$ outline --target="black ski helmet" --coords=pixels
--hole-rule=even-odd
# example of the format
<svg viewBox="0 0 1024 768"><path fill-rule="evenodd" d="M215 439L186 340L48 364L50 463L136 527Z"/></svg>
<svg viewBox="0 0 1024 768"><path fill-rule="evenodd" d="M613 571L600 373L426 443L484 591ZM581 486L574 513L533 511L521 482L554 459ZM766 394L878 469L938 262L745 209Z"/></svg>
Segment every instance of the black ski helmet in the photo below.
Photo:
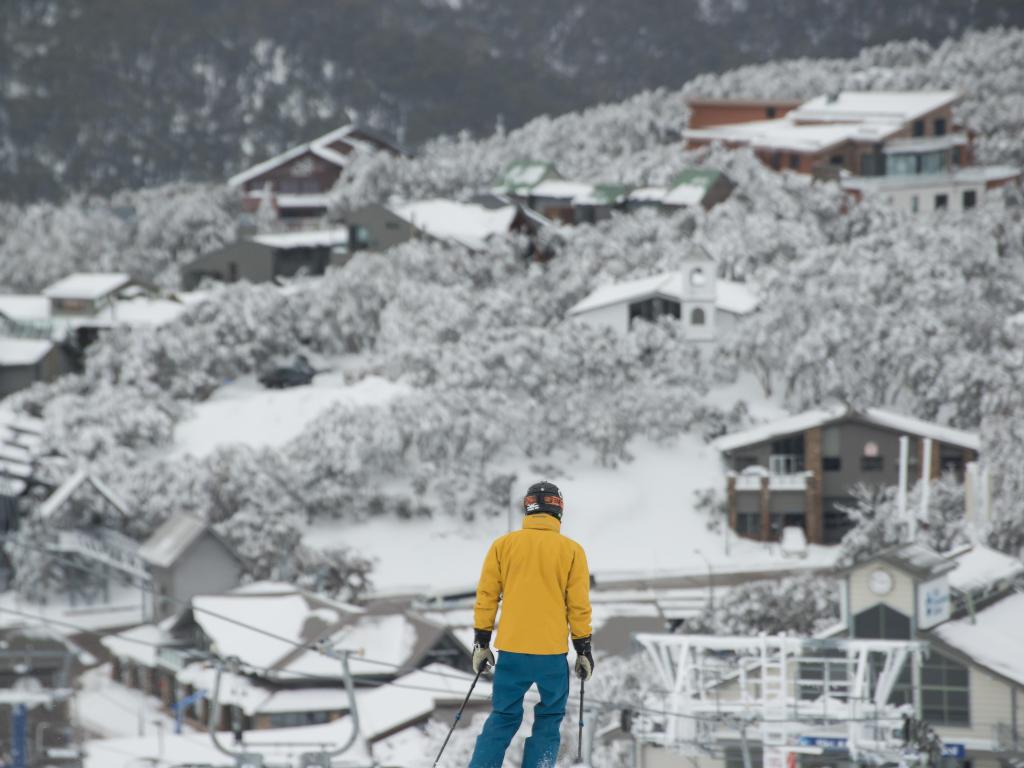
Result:
<svg viewBox="0 0 1024 768"><path fill-rule="evenodd" d="M541 481L530 486L523 501L525 514L549 514L560 520L564 507L562 494L556 485L547 481Z"/></svg>

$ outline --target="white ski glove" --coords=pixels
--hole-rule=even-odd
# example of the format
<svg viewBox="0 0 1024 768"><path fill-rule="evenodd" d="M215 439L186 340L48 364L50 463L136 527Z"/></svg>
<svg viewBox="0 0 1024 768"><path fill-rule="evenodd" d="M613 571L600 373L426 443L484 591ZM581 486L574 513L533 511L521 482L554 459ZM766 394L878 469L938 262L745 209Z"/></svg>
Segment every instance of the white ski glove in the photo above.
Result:
<svg viewBox="0 0 1024 768"><path fill-rule="evenodd" d="M495 658L490 648L491 630L485 630L475 629L475 640L473 648L472 663L473 671L478 674L495 665Z"/></svg>

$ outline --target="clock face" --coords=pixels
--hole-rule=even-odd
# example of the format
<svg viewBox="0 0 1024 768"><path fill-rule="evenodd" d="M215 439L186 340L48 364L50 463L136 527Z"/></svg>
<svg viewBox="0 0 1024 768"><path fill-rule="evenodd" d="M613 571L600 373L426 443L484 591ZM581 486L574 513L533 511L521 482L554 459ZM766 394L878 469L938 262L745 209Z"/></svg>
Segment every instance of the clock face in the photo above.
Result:
<svg viewBox="0 0 1024 768"><path fill-rule="evenodd" d="M892 591L893 585L893 581L892 577L887 571L880 569L876 569L869 575L869 587L874 594L881 595L885 595Z"/></svg>

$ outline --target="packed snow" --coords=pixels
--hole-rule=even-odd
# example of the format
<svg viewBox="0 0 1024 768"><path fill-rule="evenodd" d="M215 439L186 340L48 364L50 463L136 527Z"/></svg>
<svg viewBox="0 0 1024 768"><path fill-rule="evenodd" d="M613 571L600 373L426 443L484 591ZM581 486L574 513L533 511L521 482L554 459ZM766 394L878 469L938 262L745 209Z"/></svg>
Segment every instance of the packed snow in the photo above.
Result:
<svg viewBox="0 0 1024 768"><path fill-rule="evenodd" d="M266 389L256 381L256 376L248 376L221 388L208 400L194 406L191 415L175 427L174 453L204 457L222 445L241 444L253 447L278 447L299 436L316 417L334 406L359 407L384 404L408 392L408 387L377 377L371 376L349 385L341 371L332 371L316 375L311 385L279 390Z"/></svg>
<svg viewBox="0 0 1024 768"><path fill-rule="evenodd" d="M730 535L728 556L724 535L708 530L708 519L693 508L694 491L725 488L724 474L718 453L696 436L685 436L669 448L643 443L632 449L636 459L612 472L584 460L564 467L559 484L567 503L561 531L584 545L595 578L643 578L706 574L707 568L697 549L719 570L750 570L799 567L784 558L776 545L768 546ZM518 512L510 518L481 519L470 524L447 517L424 520L377 519L343 526L317 522L306 531L305 542L314 547L345 545L377 559L372 581L379 592L437 592L474 589L483 557L492 540L521 524ZM834 549L810 546L810 556L799 564L805 568L830 564L835 556ZM516 468L520 486L532 482L537 472L523 465Z"/></svg>

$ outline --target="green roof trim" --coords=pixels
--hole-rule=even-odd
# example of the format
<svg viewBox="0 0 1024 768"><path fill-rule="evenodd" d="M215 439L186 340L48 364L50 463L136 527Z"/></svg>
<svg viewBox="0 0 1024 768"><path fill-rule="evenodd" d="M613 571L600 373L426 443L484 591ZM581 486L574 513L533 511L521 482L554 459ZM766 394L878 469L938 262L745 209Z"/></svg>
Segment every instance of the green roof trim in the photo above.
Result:
<svg viewBox="0 0 1024 768"><path fill-rule="evenodd" d="M618 203L622 201L631 189L629 186L618 183L598 183L593 185L591 192L591 197L595 200L597 204L606 205L610 205Z"/></svg>
<svg viewBox="0 0 1024 768"><path fill-rule="evenodd" d="M515 190L528 190L545 180L562 178L552 162L525 159L511 163L504 171L496 186L510 191Z"/></svg>

